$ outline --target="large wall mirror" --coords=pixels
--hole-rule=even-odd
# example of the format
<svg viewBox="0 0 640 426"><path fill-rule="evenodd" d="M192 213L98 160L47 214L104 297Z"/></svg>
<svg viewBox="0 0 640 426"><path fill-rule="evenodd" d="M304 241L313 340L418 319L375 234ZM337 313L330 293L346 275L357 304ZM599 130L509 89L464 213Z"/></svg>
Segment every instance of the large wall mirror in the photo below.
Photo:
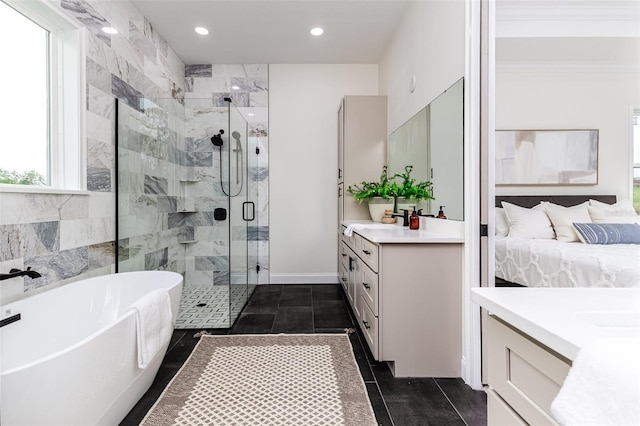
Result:
<svg viewBox="0 0 640 426"><path fill-rule="evenodd" d="M464 220L464 195L463 178L464 168L463 147L464 143L463 102L463 79L461 78L449 88L397 129L389 135L387 145L387 159L389 174L403 173L406 165L414 166L411 176L418 181L431 181L434 199L428 202L422 201L417 207L428 214L438 215L439 206L444 206L444 213L448 219Z"/></svg>

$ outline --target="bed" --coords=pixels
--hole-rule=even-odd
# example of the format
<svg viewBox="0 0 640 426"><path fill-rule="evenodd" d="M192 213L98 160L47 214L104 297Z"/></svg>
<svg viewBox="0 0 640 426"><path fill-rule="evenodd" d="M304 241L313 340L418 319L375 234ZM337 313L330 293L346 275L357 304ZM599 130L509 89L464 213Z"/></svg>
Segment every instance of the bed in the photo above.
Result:
<svg viewBox="0 0 640 426"><path fill-rule="evenodd" d="M640 287L640 245L632 244L597 245L578 242L565 242L552 239L536 239L495 236L495 264L496 286L563 287ZM569 207L593 199L609 204L616 203L616 196L603 196L590 195L586 196L496 196L496 206L500 207L503 201L523 207L531 208L543 201Z"/></svg>

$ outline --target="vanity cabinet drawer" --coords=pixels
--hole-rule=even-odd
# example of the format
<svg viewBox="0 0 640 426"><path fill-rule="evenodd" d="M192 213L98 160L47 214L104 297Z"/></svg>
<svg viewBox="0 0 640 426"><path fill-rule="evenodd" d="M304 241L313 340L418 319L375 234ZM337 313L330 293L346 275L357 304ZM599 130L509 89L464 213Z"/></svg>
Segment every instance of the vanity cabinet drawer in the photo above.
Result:
<svg viewBox="0 0 640 426"><path fill-rule="evenodd" d="M339 265L339 279L345 293L346 294L348 295L348 286L349 272L346 266L341 263Z"/></svg>
<svg viewBox="0 0 640 426"><path fill-rule="evenodd" d="M511 328L494 316L489 316L487 325L488 337L488 376L489 386L494 389L503 400L527 423L538 425L557 425L551 414L550 406L552 401L557 395L570 369L570 362L562 358L542 345Z"/></svg>
<svg viewBox="0 0 640 426"><path fill-rule="evenodd" d="M365 301L372 311L375 316L378 316L378 299L379 295L378 286L378 280L379 276L366 265L362 267L361 281L360 286L361 294Z"/></svg>
<svg viewBox="0 0 640 426"><path fill-rule="evenodd" d="M339 260L341 265L343 265L348 271L349 261L349 249L344 241L341 241L340 243L339 256Z"/></svg>
<svg viewBox="0 0 640 426"><path fill-rule="evenodd" d="M356 243L356 235L355 233L350 237L345 236L344 233L345 227L343 227L343 231L341 234L341 241L342 241L348 246L354 250L357 250Z"/></svg>
<svg viewBox="0 0 640 426"><path fill-rule="evenodd" d="M378 246L375 244L365 239L358 235L356 235L356 241L357 253L363 260L374 272L378 272Z"/></svg>
<svg viewBox="0 0 640 426"><path fill-rule="evenodd" d="M528 425L522 419L494 390L490 389L487 392L487 418L489 426L499 426L503 425L524 426Z"/></svg>
<svg viewBox="0 0 640 426"><path fill-rule="evenodd" d="M379 348L378 332L378 318L374 315L372 311L365 301L363 297L361 297L357 302L360 307L360 326L374 358L374 359L379 360L379 353L378 346Z"/></svg>

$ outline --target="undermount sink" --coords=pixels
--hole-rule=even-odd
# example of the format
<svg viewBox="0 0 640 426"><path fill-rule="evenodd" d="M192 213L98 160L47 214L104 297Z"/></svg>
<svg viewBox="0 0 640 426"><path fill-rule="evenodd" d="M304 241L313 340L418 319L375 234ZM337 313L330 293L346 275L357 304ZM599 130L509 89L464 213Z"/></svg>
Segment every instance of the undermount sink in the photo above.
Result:
<svg viewBox="0 0 640 426"><path fill-rule="evenodd" d="M576 317L580 320L588 323L597 327L612 327L640 328L640 311L590 311L588 312L580 312L576 313Z"/></svg>
<svg viewBox="0 0 640 426"><path fill-rule="evenodd" d="M388 224L378 223L379 222L373 223L367 223L359 224L358 223L357 228L362 229L392 229L402 225L402 224L401 220L399 223Z"/></svg>

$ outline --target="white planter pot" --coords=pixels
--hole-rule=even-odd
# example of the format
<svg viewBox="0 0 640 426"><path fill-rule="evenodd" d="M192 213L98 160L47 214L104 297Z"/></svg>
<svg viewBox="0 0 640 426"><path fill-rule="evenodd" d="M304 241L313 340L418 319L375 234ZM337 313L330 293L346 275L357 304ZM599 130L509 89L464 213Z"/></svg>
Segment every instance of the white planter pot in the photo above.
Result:
<svg viewBox="0 0 640 426"><path fill-rule="evenodd" d="M373 197L368 203L371 217L374 222L381 222L382 217L384 216L385 210L393 210L394 206L394 199L386 199L379 197Z"/></svg>

